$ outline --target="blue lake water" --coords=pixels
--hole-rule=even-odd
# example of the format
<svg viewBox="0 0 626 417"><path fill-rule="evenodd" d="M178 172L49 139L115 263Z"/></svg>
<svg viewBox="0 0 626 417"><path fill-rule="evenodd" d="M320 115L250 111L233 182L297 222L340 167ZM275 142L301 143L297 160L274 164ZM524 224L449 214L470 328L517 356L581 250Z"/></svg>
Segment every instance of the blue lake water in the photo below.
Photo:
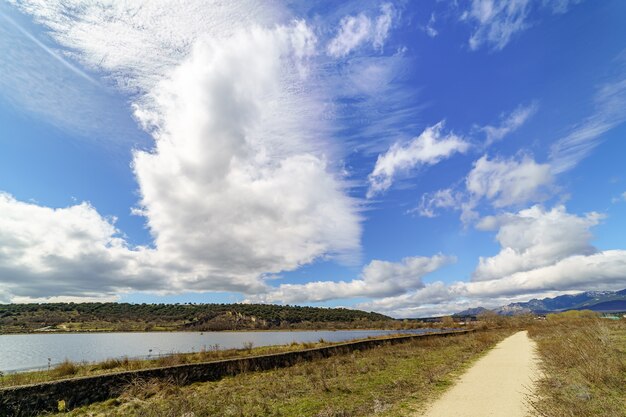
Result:
<svg viewBox="0 0 626 417"><path fill-rule="evenodd" d="M52 365L59 363L66 359L78 362L93 362L122 357L139 358L183 352L189 352L212 349L216 344L221 349L242 348L244 343L252 342L254 346L264 346L288 344L292 342L315 342L322 338L327 341L337 342L369 337L396 334L400 332L388 330L342 330L338 331L275 331L251 332L170 332L45 334L0 335L0 372L12 372L47 368L49 358ZM433 329L404 331L403 333L433 331Z"/></svg>

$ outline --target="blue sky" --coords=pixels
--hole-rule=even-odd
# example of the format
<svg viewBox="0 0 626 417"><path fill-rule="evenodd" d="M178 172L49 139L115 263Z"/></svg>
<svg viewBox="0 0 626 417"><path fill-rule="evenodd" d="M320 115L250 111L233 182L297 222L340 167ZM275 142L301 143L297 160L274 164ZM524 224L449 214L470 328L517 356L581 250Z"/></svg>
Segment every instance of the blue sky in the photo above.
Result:
<svg viewBox="0 0 626 417"><path fill-rule="evenodd" d="M0 3L0 296L1 302L108 300L139 302L261 302L356 307L401 317L448 313L479 305L490 306L577 291L626 288L626 123L626 5L620 1L557 1L375 2L260 2L248 0L226 4L189 0L173 10L165 1L127 3L11 1Z"/></svg>

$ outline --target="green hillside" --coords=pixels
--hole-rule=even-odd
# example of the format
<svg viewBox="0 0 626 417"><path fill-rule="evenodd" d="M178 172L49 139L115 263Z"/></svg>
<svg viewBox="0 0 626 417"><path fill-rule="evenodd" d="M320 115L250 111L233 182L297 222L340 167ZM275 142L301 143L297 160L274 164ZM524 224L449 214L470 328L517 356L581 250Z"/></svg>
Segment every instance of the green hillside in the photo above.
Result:
<svg viewBox="0 0 626 417"><path fill-rule="evenodd" d="M261 304L139 304L117 303L52 303L50 304L14 304L0 305L0 333L8 333L42 331L130 331L185 330L207 331L212 330L243 330L293 328L340 328L379 327L392 319L381 314L341 308L323 308Z"/></svg>

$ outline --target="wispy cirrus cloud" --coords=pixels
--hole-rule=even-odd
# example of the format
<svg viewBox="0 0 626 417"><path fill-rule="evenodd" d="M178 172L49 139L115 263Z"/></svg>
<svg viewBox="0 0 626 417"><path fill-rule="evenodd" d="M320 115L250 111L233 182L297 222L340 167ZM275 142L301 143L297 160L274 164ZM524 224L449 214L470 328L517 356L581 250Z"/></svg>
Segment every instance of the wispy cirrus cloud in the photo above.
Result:
<svg viewBox="0 0 626 417"><path fill-rule="evenodd" d="M545 7L551 8L552 12L556 14L560 14L565 13L574 5L579 4L583 2L583 0L542 0L542 5Z"/></svg>
<svg viewBox="0 0 626 417"><path fill-rule="evenodd" d="M67 55L68 51L58 46L44 33L32 30L14 9L6 4L0 4L0 44L0 48L3 52L0 58L0 99L8 103L19 112L44 122L70 134L74 137L106 145L108 149L119 151L134 144L141 143L146 139L139 130L128 111L126 103L112 92L106 81L95 80L93 74L89 74Z"/></svg>
<svg viewBox="0 0 626 417"><path fill-rule="evenodd" d="M503 49L509 42L515 34L527 28L527 18L531 10L532 0L473 0L469 9L463 13L460 19L474 23L475 28L469 40L470 49L475 50L486 44L493 50L497 51Z"/></svg>
<svg viewBox="0 0 626 417"><path fill-rule="evenodd" d="M383 3L380 8L380 14L374 18L369 17L364 13L360 13L355 16L346 16L340 22L338 31L336 35L328 44L327 49L327 53L336 58L344 57L357 48L368 43L375 49L382 49L387 38L393 22L395 11L391 3Z"/></svg>
<svg viewBox="0 0 626 417"><path fill-rule="evenodd" d="M408 55L404 48L400 47L391 54L364 54L360 56L351 56L349 60L332 63L325 73L325 83L333 98L331 114L337 128L336 135L343 140L346 149L366 155L374 155L384 152L393 142L404 141L423 129L423 125L420 121L420 115L427 105L420 97L420 88L407 86L407 76L410 66L415 63L414 58ZM363 169L362 175L367 175L367 170Z"/></svg>
<svg viewBox="0 0 626 417"><path fill-rule="evenodd" d="M462 206L464 196L462 193L452 188L445 188L447 189L442 189L429 193L422 194L419 205L409 212L413 213L417 212L420 216L432 218L437 217L440 210L445 209L456 209Z"/></svg>
<svg viewBox="0 0 626 417"><path fill-rule="evenodd" d="M462 12L460 19L472 25L473 30L468 43L471 50L477 50L484 46L493 51L500 51L520 33L532 26L530 18L532 12L548 11L553 14L562 14L568 11L572 5L580 3L580 0L472 0L470 6Z"/></svg>
<svg viewBox="0 0 626 417"><path fill-rule="evenodd" d="M528 105L521 105L511 112L502 114L500 118L500 123L496 125L486 125L481 127L477 127L477 129L485 134L485 141L484 146L487 147L501 140L518 129L525 124L527 120L535 114L538 108L538 104L534 102Z"/></svg>
<svg viewBox="0 0 626 417"><path fill-rule="evenodd" d="M590 154L593 149L601 143L603 135L626 121L626 80L624 73L626 66L626 58L621 57L618 61L618 67L622 73L615 79L600 86L597 91L594 98L594 111L582 122L573 128L570 133L556 141L551 147L550 156L553 173L559 174L574 168L580 161Z"/></svg>
<svg viewBox="0 0 626 417"><path fill-rule="evenodd" d="M433 12L430 17L428 22L423 28L425 32L429 37L434 38L438 36L439 34L438 30L435 28L435 24L437 20L436 17L435 13Z"/></svg>
<svg viewBox="0 0 626 417"><path fill-rule="evenodd" d="M276 3L259 2L255 0L241 0L227 4L216 1L189 0L176 7L171 7L171 3L165 0L141 1L135 3L79 0L25 1L9 0L15 7L34 18L35 22L47 28L49 35L68 51L74 59L86 67L102 71L115 79L120 88L136 93L148 91L189 54L195 42L201 37L226 38L234 33L252 25L270 26L280 23L287 23L290 16L284 8Z"/></svg>
<svg viewBox="0 0 626 417"><path fill-rule="evenodd" d="M89 82L97 85L98 83L94 78L78 67L66 59L59 53L46 45L22 27L9 16L1 11L0 12L0 19L9 24L28 39L39 48L47 54L66 68L83 79Z"/></svg>
<svg viewBox="0 0 626 417"><path fill-rule="evenodd" d="M611 203L614 204L620 203L624 201L626 201L626 193L623 193L615 197L611 198Z"/></svg>

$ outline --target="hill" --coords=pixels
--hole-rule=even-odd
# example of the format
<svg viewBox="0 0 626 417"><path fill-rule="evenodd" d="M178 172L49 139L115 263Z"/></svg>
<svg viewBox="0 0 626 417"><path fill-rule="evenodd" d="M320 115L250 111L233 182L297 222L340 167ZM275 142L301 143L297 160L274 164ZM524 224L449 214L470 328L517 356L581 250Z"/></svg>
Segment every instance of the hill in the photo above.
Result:
<svg viewBox="0 0 626 417"><path fill-rule="evenodd" d="M615 312L620 311L618 312L626 311L626 300L610 300L612 301L607 301L594 304L588 307L577 308L577 310L586 309L599 312Z"/></svg>
<svg viewBox="0 0 626 417"><path fill-rule="evenodd" d="M325 308L256 304L140 304L118 303L51 303L49 304L12 304L0 305L0 333L13 333L39 331L129 331L190 330L194 331L299 328L343 328L376 327L374 323L390 322L392 318L377 313L341 308Z"/></svg>
<svg viewBox="0 0 626 417"><path fill-rule="evenodd" d="M502 315L513 315L533 313L534 314L542 314L572 310L584 310L586 309L601 312L611 312L626 311L626 289L619 291L589 291L571 295L564 295L551 298L537 299L532 299L527 302L519 302L513 303L490 310L480 307L470 309L454 314L458 316L476 315L488 311L492 311Z"/></svg>

